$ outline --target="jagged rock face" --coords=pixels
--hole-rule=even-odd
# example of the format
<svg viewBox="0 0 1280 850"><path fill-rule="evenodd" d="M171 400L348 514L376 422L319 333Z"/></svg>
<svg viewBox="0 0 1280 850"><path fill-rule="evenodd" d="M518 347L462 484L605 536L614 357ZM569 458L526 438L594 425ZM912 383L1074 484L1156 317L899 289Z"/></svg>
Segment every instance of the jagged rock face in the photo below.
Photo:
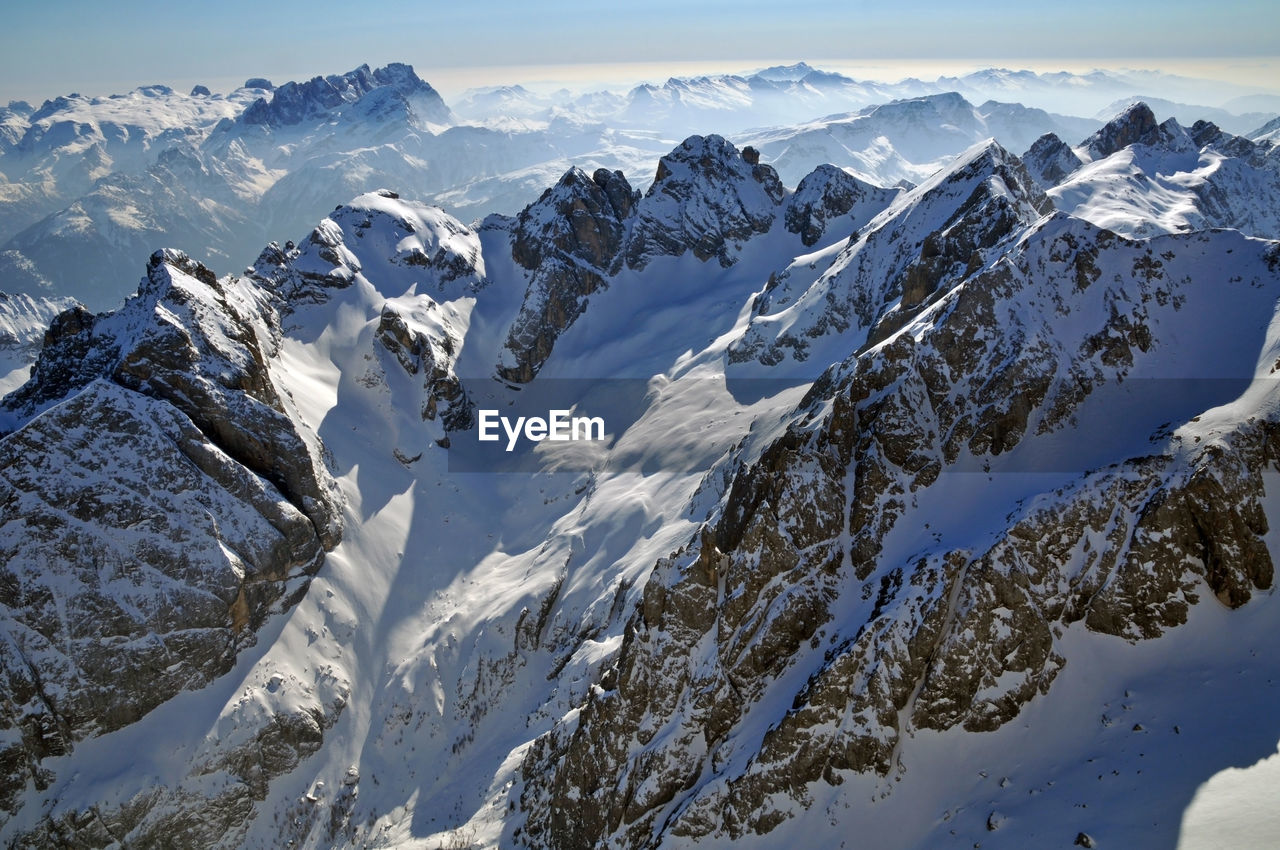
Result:
<svg viewBox="0 0 1280 850"><path fill-rule="evenodd" d="M318 303L328 300L330 290L347 288L354 280L350 264L358 261L339 252L341 233L327 218L311 232L306 243L300 247L290 240L283 247L273 241L261 252L254 265L245 270L246 276L276 295L279 307L283 313L302 303Z"/></svg>
<svg viewBox="0 0 1280 850"><path fill-rule="evenodd" d="M1047 190L1058 184L1082 165L1082 161L1069 146L1053 133L1048 133L1038 139L1021 159L1028 172L1040 187Z"/></svg>
<svg viewBox="0 0 1280 850"><path fill-rule="evenodd" d="M1225 133L1209 121L1201 121L1185 129L1173 118L1135 135L1135 127L1147 125L1139 104L1109 124L1077 150L1095 158L1087 168L1081 168L1065 177L1049 191L1059 208L1130 237L1228 226L1253 236L1271 239L1280 237L1280 154L1275 147ZM1121 141L1135 139L1125 147L1116 147Z"/></svg>
<svg viewBox="0 0 1280 850"><path fill-rule="evenodd" d="M622 173L599 168L590 178L579 168L572 168L536 202L520 213L514 230L512 254L517 263L529 270L538 270L552 253L558 252L608 272L616 271L625 233L625 222L639 198Z"/></svg>
<svg viewBox="0 0 1280 850"><path fill-rule="evenodd" d="M1153 638L1182 623L1206 592L1231 608L1273 585L1261 472L1280 463L1280 422L1223 415L1207 427L1192 421L1136 447L1117 445L1095 471L1077 473L1072 484L1015 502L977 547L968 531L941 531L930 541L928 521L964 508L951 501L941 514L929 514L930 492L965 486L956 464L1017 472L1047 436L1072 430L1076 418L1110 410L1101 391L1122 381L1182 374L1180 328L1210 328L1223 363L1254 364L1262 339L1237 346L1235 319L1251 310L1274 311L1280 276L1276 247L1227 232L1132 242L1060 214L1018 227L999 262L969 271L910 326L855 354L813 386L786 435L736 473L720 509L687 548L658 563L627 629L619 659L573 714L536 742L523 763L524 840L534 847L653 846L663 839L728 841L768 832L812 800L811 783L839 784L850 773L888 774L898 769L902 739L914 729L991 730L1013 719L1030 698L1047 692L1066 660L1058 642L1070 624L1130 640ZM1241 272L1229 282L1205 280L1200 270L1228 260ZM1251 391L1274 400L1269 381ZM763 737L741 730L746 716Z"/></svg>
<svg viewBox="0 0 1280 850"><path fill-rule="evenodd" d="M759 153L749 147L741 153L723 138L692 136L659 163L655 182L641 199L621 173L598 169L590 179L580 169L571 169L558 184L519 215L513 234L513 259L532 273L524 304L509 333L498 375L519 384L533 379L559 336L585 311L588 298L625 266L638 271L659 255L677 257L691 251L700 262L715 258L723 268L733 264L735 247L772 229L786 193L774 169L759 162ZM874 206L883 191L826 176L805 193L810 205L797 215L813 233L824 227L826 217L845 214L856 205ZM823 184L839 182L824 201Z"/></svg>
<svg viewBox="0 0 1280 850"><path fill-rule="evenodd" d="M288 415L270 377L266 359L272 348L275 317L250 289L219 283L208 269L177 252L165 251L153 254L138 294L118 312L95 317L79 307L61 315L52 326L28 384L5 399L2 408L21 423L100 378L174 405L238 462L269 480L313 522L318 539L328 548L338 543L341 525L335 487Z"/></svg>
<svg viewBox="0 0 1280 850"><path fill-rule="evenodd" d="M289 82L275 89L270 100L258 99L245 110L240 119L247 125L289 126L325 116L330 111L358 100L380 88L388 88L401 98L410 99L421 108L425 121L448 122L450 115L447 106L431 86L417 77L411 66L400 63L393 63L373 71L365 64L346 74L315 78L303 83Z"/></svg>
<svg viewBox="0 0 1280 850"><path fill-rule="evenodd" d="M717 135L691 137L659 162L654 182L640 203L626 252L627 266L641 270L656 256L679 256L690 250L701 261L715 258L725 268L735 262L730 252L733 245L770 230L784 195L783 185L771 165L748 163L734 146Z"/></svg>
<svg viewBox="0 0 1280 850"><path fill-rule="evenodd" d="M755 360L770 366L789 356L800 361L807 360L812 342L839 333L856 345L883 339L945 293L952 283L982 267L1018 229L1051 210L1053 206L1015 158L994 142L972 149L949 169L903 196L870 223L856 242L844 248L816 280L806 273L809 263L793 265L774 277L756 305L752 325L729 351L733 361ZM778 331L780 315L796 316Z"/></svg>
<svg viewBox="0 0 1280 850"><path fill-rule="evenodd" d="M813 246L830 231L833 237L842 238L850 236L859 225L868 221L889 205L900 192L870 185L833 166L823 164L800 181L794 194L787 198L785 205L784 222L788 231L798 234L804 246ZM850 220L840 223L848 226L848 233L844 226L835 227L837 220L847 216Z"/></svg>
<svg viewBox="0 0 1280 850"><path fill-rule="evenodd" d="M267 615L286 593L297 594L325 554L309 519L258 477L232 459L174 407L99 380L0 443L0 474L6 511L2 538L5 633L2 671L12 698L4 727L22 734L3 760L13 767L5 784L16 794L31 780L42 789L53 776L39 765L44 758L69 753L76 742L129 724L180 691L198 687L225 673Z"/></svg>
<svg viewBox="0 0 1280 850"><path fill-rule="evenodd" d="M4 618L3 673L13 700L5 703L7 809L29 781L42 790L54 777L42 760L69 752L77 742L131 723L180 691L200 687L226 671L270 611L293 604L342 533L341 499L314 440L293 417L270 377L277 319L258 291L233 281L218 282L207 269L175 251L155 253L138 293L117 313L96 315L75 307L54 320L30 382L4 400L3 410L14 431L0 441L0 499L7 505L0 530Z"/></svg>
<svg viewBox="0 0 1280 850"><path fill-rule="evenodd" d="M701 262L715 258L723 268L735 263L734 247L772 228L786 192L772 167L759 163L759 154L750 148L741 153L720 136L692 137L660 161L655 182L641 199L621 173L598 169L590 179L576 167L519 216L513 235L513 259L531 272L526 298L509 333L498 375L519 384L533 380L556 340L585 310L590 295L607 285L607 279L625 266L640 271L655 257L692 254ZM865 197L858 194L829 201L833 210L847 200L851 208ZM866 203L874 204L879 198L871 191Z"/></svg>
<svg viewBox="0 0 1280 850"><path fill-rule="evenodd" d="M98 804L86 809L61 809L39 821L40 825L17 834L14 845L49 850L71 846L81 847L200 848L243 846L243 839L257 806L267 796L269 780L292 771L320 749L326 731L333 726L346 703L346 696L331 704L305 704L264 717L241 718L249 729L236 743L226 742L191 765L188 779L177 788L148 786L116 804Z"/></svg>
<svg viewBox="0 0 1280 850"><path fill-rule="evenodd" d="M1159 138L1159 125L1152 110L1144 102L1137 102L1109 122L1083 143L1083 147L1096 159L1104 158L1134 144L1154 144Z"/></svg>
<svg viewBox="0 0 1280 850"><path fill-rule="evenodd" d="M449 323L440 305L424 296L414 301L412 311L390 301L383 306L376 334L377 343L392 354L408 375L421 377L423 394L421 414L423 420L439 420L447 431L465 430L472 425L474 406L469 400L454 368L463 338Z"/></svg>
<svg viewBox="0 0 1280 850"><path fill-rule="evenodd" d="M69 310L54 322L34 384L10 400L0 444L0 602L7 607L0 670L22 704L0 704L0 809L29 806L0 830L15 846L324 846L382 840L389 822L415 830L447 805L400 806L424 787L391 763L503 767L525 760L514 787L491 788L480 816L505 820L498 844L567 847L727 844L796 817L824 820L819 800L853 773L892 789L920 730L994 730L1053 688L1079 630L1143 641L1180 626L1192 604L1238 606L1274 582L1261 475L1280 457L1276 399L1260 381L1225 414L1226 397L1204 403L1205 421L1108 413L1105 394L1206 362L1264 372L1278 347L1266 326L1280 288L1278 247L1228 232L1134 241L1056 213L1017 159L991 145L865 219L842 172L827 170L777 204L757 175L759 155L745 148L726 182L687 180L687 195L639 199L617 172L571 173L519 220L490 220L484 245L511 251L528 294L508 352L532 352L502 377L531 380L556 339L606 286L649 283L626 259L647 202L702 212L761 191L773 209L750 258L815 248L773 280L757 305L738 357L832 364L793 411L775 404L697 486L609 491L608 474L545 495L546 537L429 551L435 540L464 533L467 508L525 522L531 513L490 484L430 497L443 455L413 454L470 422L471 403L455 369L464 343L498 347L503 327L470 308L492 294L505 321L516 309L505 280L489 294L476 233L383 191L339 209L299 245L269 246L246 281L222 280L173 252L156 256L142 292L118 315ZM338 366L337 400L309 405L347 476L364 518L324 584L377 618L332 634L317 592L284 625L277 647L225 685L237 698L208 708L215 724L174 775L74 780L71 771L93 757L83 738L155 713L94 748L160 728L184 705L160 702L225 672L264 618L297 600L326 545L308 500L277 469L252 464L300 445L324 490L319 441L299 424L274 357L278 343L303 370L294 391ZM992 496L991 475L1036 471L1037 450L1064 434L1105 443L1113 431L1137 436L1056 473L1051 489ZM323 741L354 691L370 724L359 767L371 769L361 809L352 786L313 797L301 784L345 761L347 735ZM483 599L448 577L431 590L410 557L479 553ZM1209 126L1165 126L1179 158L1213 145L1254 154ZM307 669L276 699L271 665L305 645ZM676 495L662 522L637 523L636 494ZM726 273L679 264L754 297L753 268ZM363 678L354 689L326 664L349 646ZM110 688L108 671L150 685L141 696ZM399 632L383 654L360 645L387 627ZM687 253L715 221L689 218ZM701 259L738 257L735 237ZM697 357L718 366L724 336ZM279 310L299 332L279 341Z"/></svg>
<svg viewBox="0 0 1280 850"><path fill-rule="evenodd" d="M507 380L523 383L533 379L560 334L585 311L588 297L605 285L605 278L620 271L627 224L639 198L622 173L598 169L591 177L574 167L551 189L519 215L513 231L512 256L520 266L532 272L522 307L508 334L506 350L513 363L499 366L499 374Z"/></svg>

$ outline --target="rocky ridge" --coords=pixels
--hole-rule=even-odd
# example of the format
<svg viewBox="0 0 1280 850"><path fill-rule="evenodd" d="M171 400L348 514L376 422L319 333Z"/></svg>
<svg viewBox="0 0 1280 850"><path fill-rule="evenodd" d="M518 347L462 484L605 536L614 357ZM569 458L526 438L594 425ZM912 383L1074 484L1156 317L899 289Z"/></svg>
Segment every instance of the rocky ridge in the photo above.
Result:
<svg viewBox="0 0 1280 850"><path fill-rule="evenodd" d="M581 169L571 168L554 187L518 215L512 234L512 258L531 275L519 316L511 327L505 348L515 362L510 365L499 364L499 374L508 381L526 383L532 380L551 350L557 337L583 313L589 296L605 285L605 279L621 270L630 217L640 198L622 173L599 168L589 178Z"/></svg>
<svg viewBox="0 0 1280 850"><path fill-rule="evenodd" d="M749 328L733 345L729 356L736 362L756 360L765 365L775 365L788 357L804 362L823 339L839 334L841 344L857 346L879 342L947 291L950 285L1001 255L1007 244L1027 225L1052 209L1052 204L1027 173L1020 161L994 142L976 146L929 181L903 195L861 229L855 241L841 248L822 270L808 257L774 275L756 302Z"/></svg>
<svg viewBox="0 0 1280 850"><path fill-rule="evenodd" d="M1072 157L1054 145L1057 164L1035 165L1057 207L1128 236L1183 232L1211 227L1231 227L1253 236L1272 239L1280 237L1280 222L1275 214L1276 200L1280 198L1280 149L1267 142L1258 142L1226 133L1206 120L1185 128L1171 117L1158 125L1146 103L1136 103L1072 151L1082 165L1072 167ZM1049 151L1043 149L1031 159L1038 164Z"/></svg>
<svg viewBox="0 0 1280 850"><path fill-rule="evenodd" d="M1029 173L1043 189L1049 189L1063 181L1066 177L1082 166L1083 162L1069 146L1053 133L1047 133L1036 141L1021 158Z"/></svg>
<svg viewBox="0 0 1280 850"><path fill-rule="evenodd" d="M1036 700L1055 700L1079 633L1108 636L1119 649L1177 631L1197 607L1241 608L1273 585L1264 473L1277 468L1274 318L1280 259L1277 243L1215 230L1134 239L1057 210L1019 159L986 142L910 192L873 191L839 169L821 169L789 194L752 150L697 136L673 151L643 197L617 172L573 170L517 219L491 219L477 230L384 190L338 208L298 244L270 245L242 280L221 279L175 251L155 255L140 293L115 315L69 310L55 321L30 385L5 400L4 475L21 520L41 530L108 517L109 540L75 549L74 574L47 596L25 527L4 535L14 566L5 673L20 696L4 756L16 779L0 837L30 846L254 846L477 842L490 847L676 846L779 835L790 820L835 845L817 801L879 776L881 795L909 793L925 733L957 737L1004 730ZM671 282L646 283L679 263L684 304L731 306L708 343L682 327L631 339L632 351L674 364L650 382L644 415L620 439L657 447L687 439L678 421L721 431L730 450L703 474L537 476L528 490L489 476L448 476L445 447L467 426L473 388L489 386L495 358L532 383L567 333L571 349L594 351L646 327L634 304L660 309ZM134 729L161 733L190 761L155 781L77 761L92 736L119 743ZM326 493L344 492L347 533L314 591L294 605L326 544L321 529L340 499L313 505L307 475ZM808 378L790 396L737 400L733 380L778 368ZM174 704L165 695L205 687L213 726L147 723ZM1176 133L1178 157L1215 144L1224 158L1257 154L1204 124ZM271 612L288 608L278 645L223 676ZM100 684L110 667L157 678L162 687L124 703ZM274 456L309 457L291 477L216 422L221 415ZM173 598L194 624L179 661L167 646ZM98 639L102 617L125 637L153 628L163 644ZM73 629L56 616L67 600L87 613ZM416 778L422 762L445 766L448 782ZM1112 152L1112 163L1141 154L1142 142ZM78 683L67 696L47 686L63 677ZM127 450L137 442L160 446L151 458ZM56 534L39 551L73 545Z"/></svg>
<svg viewBox="0 0 1280 850"><path fill-rule="evenodd" d="M722 267L733 263L730 250L753 236L769 232L786 190L773 167L760 163L758 151L748 147L740 151L719 135L687 138L676 150L660 159L654 181L639 205L626 251L626 262L630 268L641 269L658 256L680 256L687 251L703 262L714 257Z"/></svg>
<svg viewBox="0 0 1280 850"><path fill-rule="evenodd" d="M155 253L137 294L116 313L95 315L75 306L53 320L29 382L3 400L7 435L0 443L0 475L6 508L3 526L3 674L11 699L5 701L5 819L24 788L47 789L56 776L45 760L70 754L83 740L127 726L182 691L200 688L227 671L270 614L294 605L342 534L341 499L315 436L297 422L291 400L278 391L271 366L279 333L275 312L255 288L215 279L210 271L177 251Z"/></svg>
<svg viewBox="0 0 1280 850"><path fill-rule="evenodd" d="M829 231L839 234L848 232L851 239L861 224L869 221L890 204L895 197L901 193L901 189L887 189L871 185L831 165L822 165L801 180L792 195L787 198L784 216L787 230L800 236L805 247L813 247Z"/></svg>
<svg viewBox="0 0 1280 850"><path fill-rule="evenodd" d="M259 98L247 107L238 119L245 124L278 127L297 125L305 121L327 116L338 108L357 103L374 92L389 95L411 109L414 117L420 121L441 124L452 124L453 116L441 97L430 85L418 77L411 66L401 63L393 63L373 70L366 64L345 74L316 77L303 83L289 82L273 89L270 98Z"/></svg>
<svg viewBox="0 0 1280 850"><path fill-rule="evenodd" d="M965 487L949 470L969 459L991 474L1026 469L1040 442L1107 408L1101 391L1122 381L1182 374L1176 340L1190 324L1223 329L1221 366L1251 370L1271 343L1260 330L1242 342L1231 337L1251 309L1274 313L1280 266L1276 246L1224 232L1132 242L1060 214L1019 224L1000 261L971 271L901 330L856 353L814 386L785 436L737 469L720 506L686 548L658 563L627 626L620 654L588 698L531 749L524 762L521 805L528 814L520 839L535 847L653 846L657 839L692 843L767 834L813 802L815 784L838 785L853 774L903 772L902 741L917 729L989 731L1015 718L1028 700L1047 693L1068 658L1057 646L1071 624L1130 640L1152 639L1186 621L1188 608L1208 596L1233 609L1273 585L1273 562L1264 542L1262 470L1277 468L1276 421L1221 413L1206 430L1158 431L1146 446L1072 461L1066 486L1017 500L989 535L954 530L921 540L915 530L939 521L926 494ZM1274 410L1271 381L1256 383L1245 410ZM1230 256L1240 276L1208 279L1199 273ZM1241 303L1222 306L1222 285Z"/></svg>

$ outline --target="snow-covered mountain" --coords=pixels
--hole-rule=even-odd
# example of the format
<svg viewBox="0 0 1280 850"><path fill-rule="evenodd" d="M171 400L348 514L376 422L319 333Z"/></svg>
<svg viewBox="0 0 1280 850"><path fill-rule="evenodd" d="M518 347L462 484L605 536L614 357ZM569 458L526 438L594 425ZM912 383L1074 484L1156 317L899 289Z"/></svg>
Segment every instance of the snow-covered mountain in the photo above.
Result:
<svg viewBox="0 0 1280 850"><path fill-rule="evenodd" d="M1111 116L1119 109L1108 107L1127 97L1124 106L1146 92L1166 103L1215 102L1241 87L1150 72L1093 71L1085 74L988 68L957 76L943 76L929 80L909 77L895 82L861 80L799 62L740 73L677 77L638 85L625 92L600 91L578 92L562 89L548 93L517 85L477 89L465 93L454 110L478 120L490 120L497 114L547 121L558 115L575 115L615 126L660 127L667 135L696 126L713 126L730 136L751 128L802 122L824 115L855 111L871 105L935 94L958 93L972 102L1014 102L1056 113ZM1275 95L1243 94L1214 107L1233 117L1276 109Z"/></svg>
<svg viewBox="0 0 1280 850"><path fill-rule="evenodd" d="M1202 120L1214 123L1222 129L1232 134L1243 135L1258 127L1273 116L1273 111L1232 112L1227 109L1178 103L1161 98L1144 95L1133 95L1112 103L1095 114L1096 118L1105 121L1137 103L1144 103L1160 121L1176 118L1188 123Z"/></svg>
<svg viewBox="0 0 1280 850"><path fill-rule="evenodd" d="M419 197L438 198L460 215L519 210L572 162L591 167L632 168L643 162L645 170L672 144L645 132L630 133L568 119L518 129L459 123L439 95L404 64L273 86L262 79L227 96L183 95L153 87L119 98L60 98L32 111L15 104L2 117L6 135L18 141L0 148L0 247L0 289L72 296L98 310L116 305L129 290L121 285L158 244L191 244L194 258L222 271L244 268L267 241L302 232L338 202L382 186L396 186Z"/></svg>
<svg viewBox="0 0 1280 850"><path fill-rule="evenodd" d="M11 295L0 293L0 397L27 382L31 365L37 360L43 341L44 335L54 317L74 305L73 299L52 299L36 298L22 294Z"/></svg>
<svg viewBox="0 0 1280 850"><path fill-rule="evenodd" d="M1146 103L1131 106L1070 152L1054 136L1040 139L1028 158L1059 208L1121 234L1133 236L1191 231L1212 227L1236 228L1246 234L1271 239L1280 238L1280 149L1269 142L1256 142L1223 132L1213 123L1200 120L1187 129L1171 118L1160 124Z"/></svg>
<svg viewBox="0 0 1280 850"><path fill-rule="evenodd" d="M1255 141L1268 141L1274 143L1280 142L1280 116L1277 116L1254 130L1248 133L1247 137Z"/></svg>
<svg viewBox="0 0 1280 850"><path fill-rule="evenodd" d="M3 771L0 840L15 846L317 847L878 846L1169 846L1198 833L1187 802L1214 773L1276 752L1274 562L1278 547L1280 242L1260 228L1253 181L1273 168L1273 149L1198 123L1189 130L1134 107L1073 147L1048 136L1022 160L985 135L910 188L882 189L829 164L789 182L759 149L700 134L667 149L650 176L572 167L515 217L492 215L474 225L388 190L358 195L289 242L270 244L242 277L221 277L176 250L153 253L137 293L111 314L72 307L54 318L29 382L3 399L0 447ZM533 416L546 398L604 426L586 442L539 440L527 427L517 473L480 441L485 415ZM953 97L912 101L906 111L949 106L978 133L984 114ZM1103 192L1132 195L1109 228L1093 219Z"/></svg>
<svg viewBox="0 0 1280 850"><path fill-rule="evenodd" d="M35 107L16 101L0 111L0 291L75 297L94 309L114 308L129 291L127 282L158 244L186 245L194 258L221 273L243 269L267 241L283 241L307 229L337 203L384 186L437 204L465 222L496 212L516 215L569 168L623 170L643 192L659 158L683 137L713 132L758 149L790 186L823 162L855 169L863 180L880 185L920 181L972 143L993 135L1009 150L1023 150L1046 131L1073 142L1095 130L1099 122L1057 113L1091 114L1107 103L1148 90L1176 99L1208 94L1196 81L1138 73L1045 74L991 69L958 77L879 83L859 80L799 63L737 74L678 77L621 91L540 92L516 85L465 93L451 109L431 86L402 63L276 85L259 78L224 96L199 87L185 95L157 85L110 97L68 95ZM912 119L908 106L893 101L925 104Z"/></svg>
<svg viewBox="0 0 1280 850"><path fill-rule="evenodd" d="M814 122L747 135L745 139L760 150L762 156L776 167L785 183L795 183L816 165L815 159L850 169L867 181L882 185L918 183L976 143L994 137L1012 150L1023 150L1042 134L1050 132L1072 138L1082 137L1098 128L1095 122L1058 116L1012 104L989 102L977 108L958 94L951 93L890 102L845 115L830 116Z"/></svg>
<svg viewBox="0 0 1280 850"><path fill-rule="evenodd" d="M7 239L92 190L96 180L113 173L129 174L142 171L169 147L198 138L218 121L235 116L264 92L243 87L228 95L181 94L163 85L145 86L127 94L93 98L74 94L48 101L38 108L17 101L0 110L0 171L5 175L0 184L0 241Z"/></svg>

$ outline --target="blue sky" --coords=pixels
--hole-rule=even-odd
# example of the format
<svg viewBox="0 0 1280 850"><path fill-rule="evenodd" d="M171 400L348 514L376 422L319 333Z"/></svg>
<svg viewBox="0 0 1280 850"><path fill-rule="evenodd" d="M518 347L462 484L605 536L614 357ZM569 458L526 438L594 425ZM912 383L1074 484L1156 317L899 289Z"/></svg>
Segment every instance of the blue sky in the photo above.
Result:
<svg viewBox="0 0 1280 850"><path fill-rule="evenodd" d="M252 75L281 81L344 71L361 63L411 62L426 79L494 81L476 69L509 66L701 61L728 71L763 61L823 60L862 64L916 59L969 65L1020 60L1028 67L1053 63L1176 69L1179 61L1280 55L1280 4L1270 0L1227 0L1215 3L1076 0L1072 2L988 2L979 9L936 0L897 0L893 3L803 0L784 5L776 0L654 0L644 3L492 0L468 3L413 2L337 3L291 0L263 5L242 0L192 4L144 0L121 5L74 0L11 4L0 18L0 103L16 97L36 101L61 93L107 94L158 81L182 89L201 81L220 91ZM1258 79L1258 85L1277 86L1277 80Z"/></svg>

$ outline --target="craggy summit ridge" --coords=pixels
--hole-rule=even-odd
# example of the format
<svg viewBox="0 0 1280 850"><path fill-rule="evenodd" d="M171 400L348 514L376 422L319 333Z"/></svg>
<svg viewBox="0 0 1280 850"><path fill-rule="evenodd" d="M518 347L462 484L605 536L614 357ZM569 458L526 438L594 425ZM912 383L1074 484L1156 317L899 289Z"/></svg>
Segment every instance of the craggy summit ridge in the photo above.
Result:
<svg viewBox="0 0 1280 850"><path fill-rule="evenodd" d="M693 136L665 156L647 192L615 169L571 170L516 217L490 216L474 226L383 189L342 204L297 242L269 245L243 277L219 279L178 251L155 253L137 294L111 315L72 309L55 318L28 384L5 398L0 446L2 670L14 698L5 704L0 839L18 846L334 847L351 846L677 847L756 840L837 848L854 830L880 846L1069 844L1080 833L1120 846L1174 837L1189 794L1221 767L1260 758L1220 728L1247 716L1269 737L1266 683L1275 559L1280 249L1241 186L1272 169L1274 148L1200 125L1148 124L1136 108L1076 148L1042 138L1023 159L986 140L914 188L883 189L824 165L788 189L757 153L714 136ZM535 475L457 474L449 460L474 433L475 412L568 376L595 385L627 367L646 386L638 408L577 468L534 452ZM614 471L612 456L688 457L696 445L706 463ZM1124 209L1099 203L1113 174L1133 176ZM1211 211L1238 228L1201 227L1177 187ZM1220 671L1211 694L1186 672L1203 661ZM1152 825L1125 817L1127 793L1140 793ZM137 767L105 757L137 750Z"/></svg>

